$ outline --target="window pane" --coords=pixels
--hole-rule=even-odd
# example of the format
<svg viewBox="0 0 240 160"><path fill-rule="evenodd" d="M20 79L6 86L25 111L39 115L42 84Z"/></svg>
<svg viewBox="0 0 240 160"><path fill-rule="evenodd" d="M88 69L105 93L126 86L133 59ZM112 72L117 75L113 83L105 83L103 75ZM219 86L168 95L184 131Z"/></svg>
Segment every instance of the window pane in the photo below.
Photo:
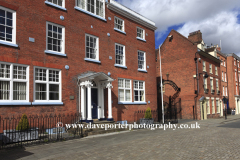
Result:
<svg viewBox="0 0 240 160"><path fill-rule="evenodd" d="M137 101L138 101L138 100L139 94L138 96L139 92L138 91L134 91L134 100Z"/></svg>
<svg viewBox="0 0 240 160"><path fill-rule="evenodd" d="M140 91L140 101L144 101L144 91Z"/></svg>
<svg viewBox="0 0 240 160"><path fill-rule="evenodd" d="M134 89L138 89L138 81L134 81Z"/></svg>
<svg viewBox="0 0 240 160"><path fill-rule="evenodd" d="M5 17L5 11L1 9L0 10L0 17Z"/></svg>
<svg viewBox="0 0 240 160"><path fill-rule="evenodd" d="M26 79L26 67L18 66L14 66L13 69L13 78L16 79Z"/></svg>
<svg viewBox="0 0 240 160"><path fill-rule="evenodd" d="M35 80L46 81L46 69L40 69L36 68L35 71Z"/></svg>
<svg viewBox="0 0 240 160"><path fill-rule="evenodd" d="M12 20L8 19L7 20L7 24L8 26L12 26Z"/></svg>
<svg viewBox="0 0 240 160"><path fill-rule="evenodd" d="M12 17L12 13L11 12L7 12L7 18L10 19L14 19ZM1 13L0 15L1 17Z"/></svg>
<svg viewBox="0 0 240 160"><path fill-rule="evenodd" d="M143 82L139 82L139 89L143 89Z"/></svg>
<svg viewBox="0 0 240 160"><path fill-rule="evenodd" d="M37 83L35 86L35 91L36 89L35 94L35 99L38 100L46 100L46 95L47 91L46 88L46 84L41 84Z"/></svg>
<svg viewBox="0 0 240 160"><path fill-rule="evenodd" d="M10 82L8 81L0 81L0 100L9 100L10 96Z"/></svg>
<svg viewBox="0 0 240 160"><path fill-rule="evenodd" d="M130 101L131 99L130 95L131 96L130 94L130 90L126 90L125 92L126 96L125 101Z"/></svg>
<svg viewBox="0 0 240 160"><path fill-rule="evenodd" d="M125 88L130 88L130 80L125 80Z"/></svg>
<svg viewBox="0 0 240 160"><path fill-rule="evenodd" d="M26 100L26 82L14 82L13 85L13 100Z"/></svg>
<svg viewBox="0 0 240 160"><path fill-rule="evenodd" d="M59 82L59 77L58 79L59 75L59 71L49 70L49 81L54 82Z"/></svg>
<svg viewBox="0 0 240 160"><path fill-rule="evenodd" d="M0 24L6 25L5 24L5 18L4 17L0 17Z"/></svg>
<svg viewBox="0 0 240 160"><path fill-rule="evenodd" d="M57 84L50 84L49 87L49 100L59 100L59 85Z"/></svg>
<svg viewBox="0 0 240 160"><path fill-rule="evenodd" d="M0 77L3 78L10 78L10 65L5 64L1 64L0 67Z"/></svg>
<svg viewBox="0 0 240 160"><path fill-rule="evenodd" d="M121 89L119 91L119 101L124 101L124 91L125 90Z"/></svg>
<svg viewBox="0 0 240 160"><path fill-rule="evenodd" d="M122 87L123 89L124 86L123 80L124 81L123 79L119 79L118 82L118 87Z"/></svg>

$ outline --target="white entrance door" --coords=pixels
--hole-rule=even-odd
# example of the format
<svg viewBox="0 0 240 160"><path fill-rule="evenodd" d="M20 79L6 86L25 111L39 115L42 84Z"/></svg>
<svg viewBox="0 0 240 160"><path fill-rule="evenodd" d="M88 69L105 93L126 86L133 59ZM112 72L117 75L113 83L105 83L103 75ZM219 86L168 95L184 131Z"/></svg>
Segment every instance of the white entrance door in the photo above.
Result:
<svg viewBox="0 0 240 160"><path fill-rule="evenodd" d="M220 114L221 118L223 115L223 108L222 101L220 101Z"/></svg>

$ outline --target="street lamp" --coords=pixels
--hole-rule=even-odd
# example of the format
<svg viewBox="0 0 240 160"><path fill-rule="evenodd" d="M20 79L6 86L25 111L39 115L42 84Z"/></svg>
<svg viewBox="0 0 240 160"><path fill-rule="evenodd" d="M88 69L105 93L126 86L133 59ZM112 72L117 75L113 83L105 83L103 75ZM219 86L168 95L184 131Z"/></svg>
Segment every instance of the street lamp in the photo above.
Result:
<svg viewBox="0 0 240 160"><path fill-rule="evenodd" d="M225 104L227 104L227 99L224 95L224 98L222 100L224 104L225 115L225 119L227 119L227 115L226 108Z"/></svg>

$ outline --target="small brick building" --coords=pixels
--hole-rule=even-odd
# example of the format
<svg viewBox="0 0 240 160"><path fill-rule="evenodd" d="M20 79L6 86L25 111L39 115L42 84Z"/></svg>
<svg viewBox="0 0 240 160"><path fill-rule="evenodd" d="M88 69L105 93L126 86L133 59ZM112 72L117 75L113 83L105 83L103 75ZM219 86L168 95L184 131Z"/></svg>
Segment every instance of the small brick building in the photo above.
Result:
<svg viewBox="0 0 240 160"><path fill-rule="evenodd" d="M81 113L83 120L90 122L94 119L105 119L118 121L123 120L134 121L134 112L140 110L144 110L148 107L155 111L157 104L157 99L155 57L155 23L122 5L113 0L106 1L102 0L87 1L79 0L75 1L71 0L55 0L57 1L45 0L32 1L12 0L0 0L0 53L0 116L7 116L20 115L24 113L28 114L56 114L63 113L67 114L76 113Z"/></svg>

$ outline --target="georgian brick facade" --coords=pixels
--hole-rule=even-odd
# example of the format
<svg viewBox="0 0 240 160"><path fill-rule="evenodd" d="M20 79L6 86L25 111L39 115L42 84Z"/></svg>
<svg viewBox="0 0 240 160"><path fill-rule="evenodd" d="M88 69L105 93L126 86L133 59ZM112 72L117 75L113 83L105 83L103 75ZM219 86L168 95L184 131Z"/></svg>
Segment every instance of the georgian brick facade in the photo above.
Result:
<svg viewBox="0 0 240 160"><path fill-rule="evenodd" d="M138 110L144 110L148 107L155 110L157 106L156 72L155 63L155 35L154 31L156 28L153 22L137 14L139 18L133 13L132 18L129 18L124 11L125 7L120 5L114 7L114 0L104 4L105 10L105 18L97 18L85 12L75 9L75 1L71 0L65 0L65 10L49 4L43 0L33 1L9 0L1 0L0 7L12 10L16 12L16 46L11 46L1 43L0 46L0 63L7 63L25 65L29 67L29 79L28 77L29 90L27 94L29 97L29 105L13 104L6 102L0 102L0 116L8 116L25 114L43 114L76 113L80 112L80 108L81 98L78 83L78 77L84 73L91 71L96 73L101 72L113 78L111 93L112 99L112 111L113 119L117 121L122 120L134 121L134 112ZM60 101L64 104L58 103L55 105L50 103L46 103L42 105L35 103L34 92L34 68L41 67L60 70L61 74L61 82ZM46 22L50 22L64 28L65 32L64 43L64 55L58 55L45 52L46 48ZM99 41L99 61L96 63L95 61L91 62L84 59L86 56L86 34L97 37ZM128 79L131 80L131 90L130 94L131 98L131 103L127 103L119 104L118 78ZM125 46L125 68L115 66L115 44L120 44ZM144 89L145 99L141 99L143 103L134 103L134 81L144 81L145 91ZM114 16L124 20L125 33L114 30ZM142 71L138 69L138 51L145 51L145 70ZM105 118L108 118L108 91L105 87L104 92L104 110ZM137 26L144 30L145 41L137 39ZM64 68L69 65L69 69Z"/></svg>

